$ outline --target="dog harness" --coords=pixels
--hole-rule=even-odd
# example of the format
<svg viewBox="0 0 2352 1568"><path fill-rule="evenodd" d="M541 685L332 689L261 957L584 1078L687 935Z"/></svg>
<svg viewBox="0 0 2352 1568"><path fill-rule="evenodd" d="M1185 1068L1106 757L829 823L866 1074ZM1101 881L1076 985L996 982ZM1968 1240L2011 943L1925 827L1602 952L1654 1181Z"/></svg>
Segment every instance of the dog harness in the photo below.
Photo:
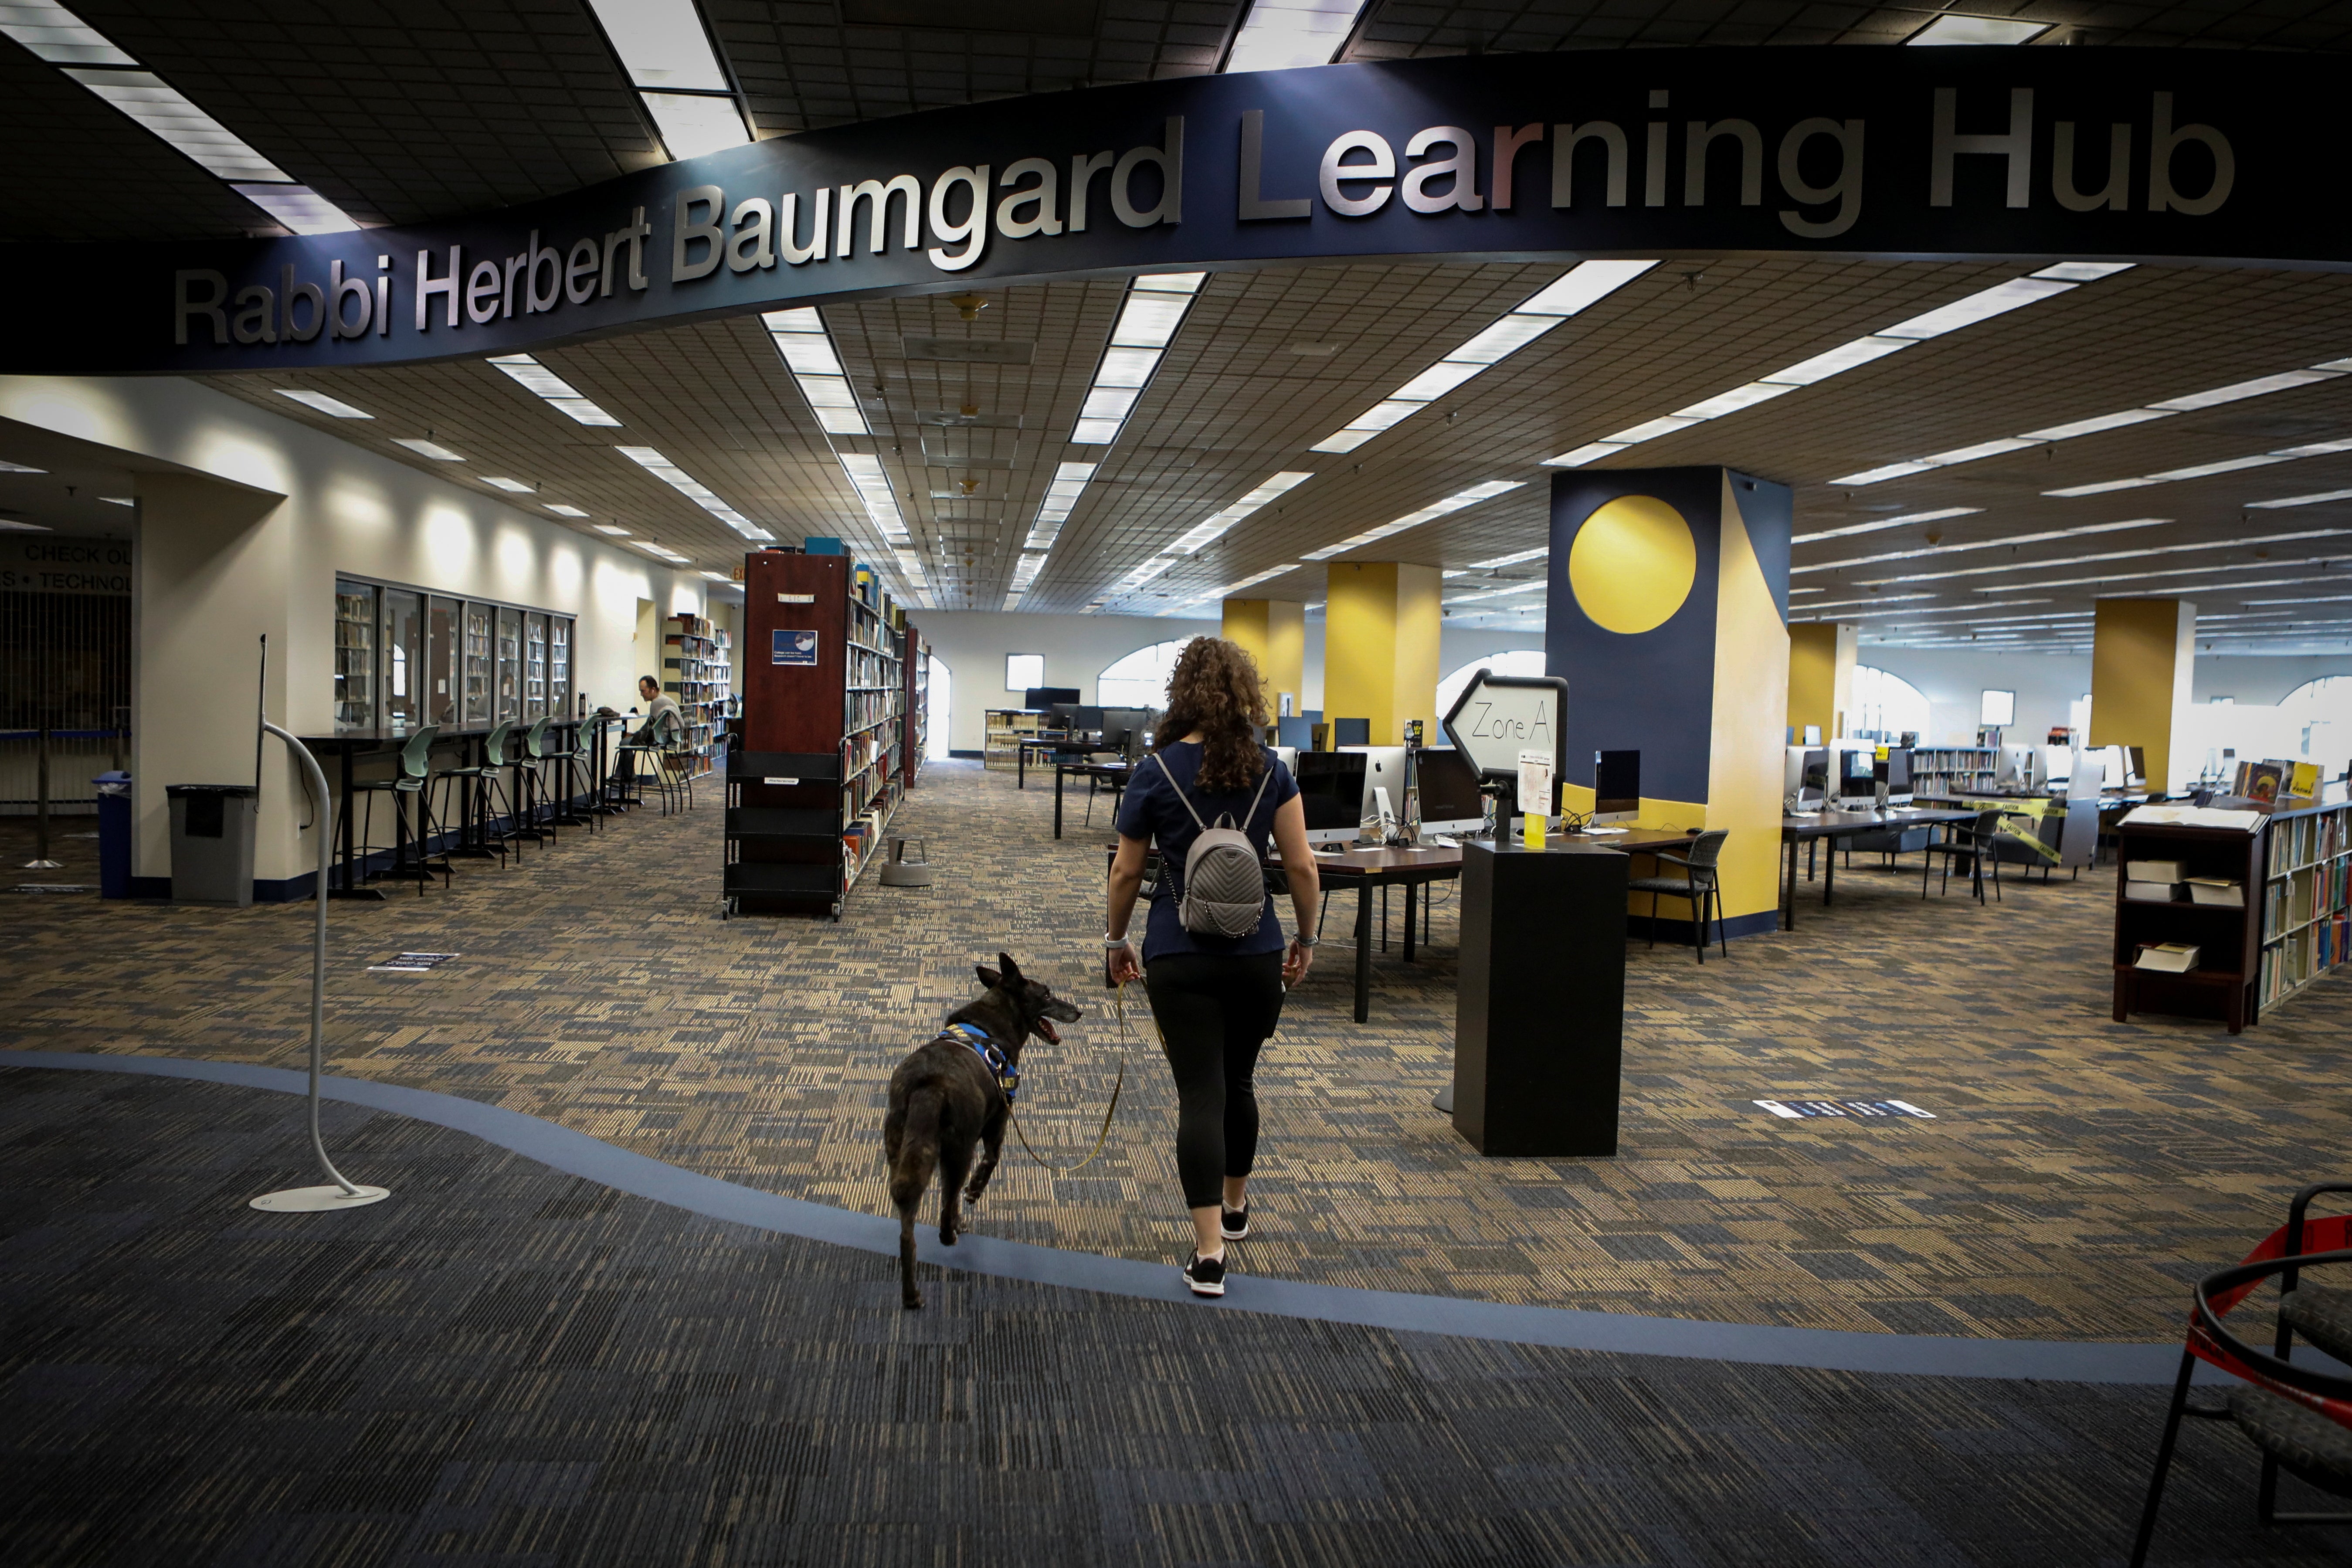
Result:
<svg viewBox="0 0 2352 1568"><path fill-rule="evenodd" d="M1009 1105L1016 1100L1020 1078L1011 1060L985 1031L968 1022L957 1021L944 1026L940 1037L955 1040L966 1046L981 1058Z"/></svg>

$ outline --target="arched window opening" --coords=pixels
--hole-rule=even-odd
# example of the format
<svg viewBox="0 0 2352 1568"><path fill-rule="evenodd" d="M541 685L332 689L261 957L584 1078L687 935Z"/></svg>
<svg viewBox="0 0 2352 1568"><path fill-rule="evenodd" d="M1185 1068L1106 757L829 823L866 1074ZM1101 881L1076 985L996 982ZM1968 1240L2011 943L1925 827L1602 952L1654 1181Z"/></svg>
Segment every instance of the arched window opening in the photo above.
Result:
<svg viewBox="0 0 2352 1568"><path fill-rule="evenodd" d="M1484 668L1497 676L1541 676L1547 673L1545 653L1540 649L1514 649L1485 656L1464 664L1439 680L1434 713L1441 721L1477 671ZM1430 744L1444 744L1442 735L1428 736Z"/></svg>
<svg viewBox="0 0 2352 1568"><path fill-rule="evenodd" d="M1874 667L1856 665L1853 670L1846 738L1897 742L1904 731L1914 731L1925 740L1929 730L1929 704L1926 695L1900 677Z"/></svg>
<svg viewBox="0 0 2352 1568"><path fill-rule="evenodd" d="M1188 637L1162 642L1134 650L1101 671L1097 678L1097 706L1161 710L1166 704L1169 678L1179 657L1192 639Z"/></svg>

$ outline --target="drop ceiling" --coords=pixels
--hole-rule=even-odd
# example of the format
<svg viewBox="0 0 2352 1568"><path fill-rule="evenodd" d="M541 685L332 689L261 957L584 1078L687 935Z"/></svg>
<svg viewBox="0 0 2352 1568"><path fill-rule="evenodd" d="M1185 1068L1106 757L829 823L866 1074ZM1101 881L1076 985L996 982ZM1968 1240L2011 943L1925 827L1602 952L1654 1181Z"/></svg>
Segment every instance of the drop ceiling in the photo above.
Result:
<svg viewBox="0 0 2352 1568"><path fill-rule="evenodd" d="M648 445L779 538L842 533L887 559L838 455L871 452L885 464L937 604L998 608L1047 483L1065 460L1100 465L1022 607L1078 611L1207 517L1286 469L1316 475L1108 610L1163 613L1483 482L1520 487L1339 558L1410 560L1462 573L1445 589L1463 624L1539 623L1543 593L1466 598L1541 577L1541 560L1474 573L1467 565L1541 544L1549 457L1662 416L2029 269L2025 267L1678 257L1349 454L1308 448L1558 277L1565 263L1272 268L1212 276L1113 447L1072 447L1067 438L1124 292L1118 281L1073 281L991 291L973 321L939 296L826 307L824 318L874 434L826 437L756 317L651 331L539 356L622 426L582 427L478 362L319 375L217 377L231 394L464 483L501 477L537 487L517 503L570 506L723 573L742 540L614 448ZM2352 502L2259 510L2251 503L2352 487L2352 453L2076 499L2043 492L2352 436L2352 376L1861 488L1826 482L1870 468L2352 354L2352 284L2326 275L2143 267L1601 461L1598 468L1725 462L1795 486L1800 532L1968 506L1967 515L1798 546L1794 614L1816 599L1889 640L2077 647L2080 620L1999 626L2002 615L2080 617L2102 591L2188 592L2244 647L2337 637L2324 599L2352 591L2352 550L2334 535L2256 545L2252 536L2352 527ZM141 0L89 0L77 11L280 166L365 223L420 221L555 194L663 160L665 153L584 5L316 7L270 0L226 14ZM771 135L950 103L1215 69L1241 8L1205 1L1101 0L1087 30L1068 5L992 8L1002 31L877 24L939 16L910 0L851 5L756 4L705 7L722 57L758 132ZM222 185L14 44L0 40L0 120L44 152L0 170L0 238L181 238L265 227ZM1563 47L1895 42L1934 15L1924 7L1584 3L1471 7L1376 2L1342 52L1348 59ZM2352 7L2285 3L2257 8L2037 5L1970 7L2058 24L2043 42L2342 49ZM2170 520L2113 533L1807 572L1858 557L2144 518ZM338 422L277 395L286 386L331 393L377 417ZM1310 563L1250 591L1318 600L1324 572ZM2061 557L2188 545L2199 548L2080 567L2042 567ZM437 465L389 442L428 436L467 459ZM1887 577L2014 563L2013 570L1895 585ZM2035 586L2107 572L2116 582ZM983 358L936 358L959 342Z"/></svg>

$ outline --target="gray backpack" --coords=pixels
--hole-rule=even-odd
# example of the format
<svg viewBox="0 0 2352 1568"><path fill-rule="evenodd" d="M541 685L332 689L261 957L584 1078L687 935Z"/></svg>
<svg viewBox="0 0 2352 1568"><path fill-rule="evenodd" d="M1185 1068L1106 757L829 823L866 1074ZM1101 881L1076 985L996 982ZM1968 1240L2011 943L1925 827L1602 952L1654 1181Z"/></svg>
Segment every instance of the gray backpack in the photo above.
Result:
<svg viewBox="0 0 2352 1568"><path fill-rule="evenodd" d="M1253 934L1261 922L1266 895L1259 854L1246 831L1274 771L1267 765L1241 826L1234 826L1231 813L1222 814L1215 827L1205 824L1162 760L1161 770L1201 830L1186 856L1178 912L1181 925L1192 933L1237 939Z"/></svg>

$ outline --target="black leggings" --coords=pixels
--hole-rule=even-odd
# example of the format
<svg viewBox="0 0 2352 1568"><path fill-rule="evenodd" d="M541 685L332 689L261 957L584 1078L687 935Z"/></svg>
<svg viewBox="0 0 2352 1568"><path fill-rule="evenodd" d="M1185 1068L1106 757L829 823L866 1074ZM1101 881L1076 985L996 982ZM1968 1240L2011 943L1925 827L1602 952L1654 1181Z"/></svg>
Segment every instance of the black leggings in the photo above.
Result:
<svg viewBox="0 0 2352 1568"><path fill-rule="evenodd" d="M1252 1077L1261 1047L1276 1027L1284 996L1281 980L1282 952L1254 955L1178 954L1151 959L1147 967L1150 998L1181 1099L1176 1160L1188 1209L1221 1204L1222 1178L1248 1176L1253 1167L1259 1125Z"/></svg>

